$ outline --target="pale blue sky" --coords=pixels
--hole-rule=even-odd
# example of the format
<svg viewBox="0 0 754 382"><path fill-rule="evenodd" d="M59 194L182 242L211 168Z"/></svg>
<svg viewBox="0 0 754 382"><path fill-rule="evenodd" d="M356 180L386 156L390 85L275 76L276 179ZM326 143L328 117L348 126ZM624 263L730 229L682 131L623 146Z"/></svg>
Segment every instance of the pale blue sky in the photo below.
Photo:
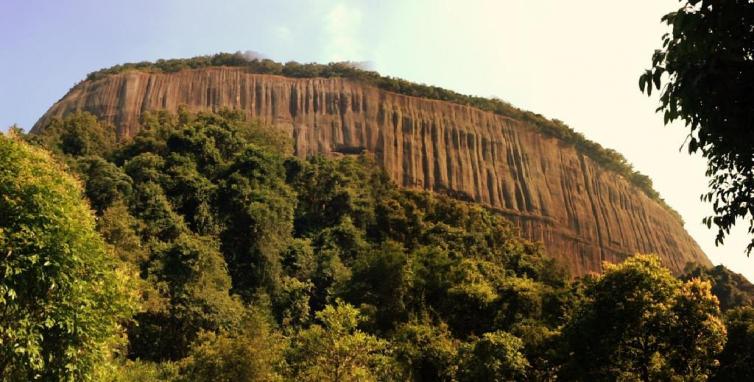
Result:
<svg viewBox="0 0 754 382"><path fill-rule="evenodd" d="M714 233L699 223L711 208L699 202L699 195L706 190L705 161L677 151L686 134L680 127L663 127L661 117L653 112L657 102L638 93L638 76L648 64L652 51L658 47L664 29L659 18L680 4L674 0L636 0L629 3L616 0L491 0L487 1L397 0L352 1L338 0L259 1L133 0L125 1L87 0L0 0L0 130L15 122L27 129L56 101L89 72L120 63L249 50L257 51L277 61L326 62L337 60L368 61L383 74L444 87L468 94L500 97L517 106L564 121L593 140L623 153L640 171L651 176L663 197L685 217L687 229L715 263L722 263L754 280L754 268L743 252L747 239L740 228L724 247L714 247Z"/></svg>

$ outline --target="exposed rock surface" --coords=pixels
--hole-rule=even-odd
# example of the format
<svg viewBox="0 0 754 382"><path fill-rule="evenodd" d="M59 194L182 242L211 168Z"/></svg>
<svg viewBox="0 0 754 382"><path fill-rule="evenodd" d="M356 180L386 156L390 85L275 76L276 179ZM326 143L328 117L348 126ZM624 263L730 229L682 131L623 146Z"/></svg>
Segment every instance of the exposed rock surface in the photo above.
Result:
<svg viewBox="0 0 754 382"><path fill-rule="evenodd" d="M548 253L559 260L576 275L601 270L601 261L616 262L635 252L658 253L673 272L680 273L687 262L695 261L708 266L710 262L676 217L622 177L605 169L567 143L544 135L522 122L462 105L395 94L353 81L339 78L291 78L247 73L243 69L222 67L167 73L127 72L79 84L49 110L33 128L38 129L51 119L75 110L88 111L115 125L121 137L133 136L139 129L139 117L144 111L159 109L176 111L179 105L186 105L191 110L216 110L225 107L243 110L249 115L288 130L293 136L297 155L349 153L364 149L373 153L395 182L405 187L450 192L468 197L498 210L519 226L526 237L543 242Z"/></svg>

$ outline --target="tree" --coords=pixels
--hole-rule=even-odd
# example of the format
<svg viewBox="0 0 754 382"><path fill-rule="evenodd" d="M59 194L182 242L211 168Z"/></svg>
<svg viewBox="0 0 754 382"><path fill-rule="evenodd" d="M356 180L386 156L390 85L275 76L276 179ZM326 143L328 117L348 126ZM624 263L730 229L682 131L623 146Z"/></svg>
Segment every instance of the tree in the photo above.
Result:
<svg viewBox="0 0 754 382"><path fill-rule="evenodd" d="M33 141L41 143L53 152L74 156L102 155L112 149L115 145L117 140L114 127L100 124L95 116L87 112L74 112L62 118L53 119L40 133L31 137Z"/></svg>
<svg viewBox="0 0 754 382"><path fill-rule="evenodd" d="M274 295L277 289L281 270L280 255L288 246L292 238L294 205L294 193L285 182L283 162L278 155L260 149L249 144L238 156L222 177L219 187L220 202L219 208L227 228L222 235L222 249L226 257L235 292L248 299L260 287Z"/></svg>
<svg viewBox="0 0 754 382"><path fill-rule="evenodd" d="M532 381L553 381L557 379L559 348L560 333L559 330L550 328L541 322L531 319L525 319L516 323L511 329L511 334L521 339L524 345L522 352L531 366L528 370L527 375L527 380Z"/></svg>
<svg viewBox="0 0 754 382"><path fill-rule="evenodd" d="M712 293L710 283L699 279L692 279L684 284L673 302L671 310L672 318L670 322L669 337L671 347L668 355L669 363L674 372L684 376L683 380L693 381L704 380L717 365L717 356L723 349L726 339L726 329L720 317L720 312L717 299Z"/></svg>
<svg viewBox="0 0 754 382"><path fill-rule="evenodd" d="M350 219L355 226L362 229L374 221L374 196L385 184L372 182L378 175L377 167L366 157L361 156L356 159L347 157L337 161L328 160L318 155L301 166L292 166L296 162L288 161L289 176L299 192L295 221L296 232L305 235L325 227L336 226L345 219Z"/></svg>
<svg viewBox="0 0 754 382"><path fill-rule="evenodd" d="M223 257L213 240L184 233L173 242L154 244L152 250L153 259L149 265L147 272L147 279L159 292L164 305L158 305L136 316L138 323L129 329L129 333L131 357L152 360L177 360L187 355L191 344L202 330L207 331L231 330L238 326L243 308L238 298L230 295L231 281L227 271Z"/></svg>
<svg viewBox="0 0 754 382"><path fill-rule="evenodd" d="M462 362L459 368L459 381L519 381L525 379L527 371L530 366L528 361L522 353L523 341L507 332L499 331L487 333L466 347L462 353Z"/></svg>
<svg viewBox="0 0 754 382"><path fill-rule="evenodd" d="M192 348L188 357L181 362L183 378L179 381L193 382L270 382L283 380L280 373L283 362L283 351L286 344L282 335L272 330L271 319L256 308L248 312L244 318L244 323L240 330L233 332L202 332Z"/></svg>
<svg viewBox="0 0 754 382"><path fill-rule="evenodd" d="M48 153L25 144L19 138L0 135L0 268L2 272L0 279L0 377L5 381L32 380L93 380L97 371L108 364L113 349L122 333L121 325L135 311L135 298L130 288L130 276L113 257L108 254L103 240L95 231L94 217L83 199L81 186L56 163Z"/></svg>
<svg viewBox="0 0 754 382"><path fill-rule="evenodd" d="M560 375L562 380L638 380L643 381L676 379L686 381L705 380L715 363L715 357L725 342L725 330L720 321L717 300L711 293L709 283L695 280L683 284L662 267L657 256L637 255L618 265L606 264L605 273L587 285L585 301L564 329L565 352L570 359L564 366Z"/></svg>
<svg viewBox="0 0 754 382"><path fill-rule="evenodd" d="M358 381L375 381L388 365L386 353L387 342L359 330L357 326L362 319L358 310L352 306L339 301L334 305L329 305L315 315L322 324L315 324L297 334L292 342L288 355L294 379L301 381L331 381L335 382Z"/></svg>
<svg viewBox="0 0 754 382"><path fill-rule="evenodd" d="M722 265L718 265L711 268L707 268L697 264L688 264L681 278L688 281L697 278L709 281L712 285L712 293L719 299L720 309L725 312L731 309L743 306L750 306L754 304L754 286L742 275L734 272Z"/></svg>
<svg viewBox="0 0 754 382"><path fill-rule="evenodd" d="M412 321L404 324L397 328L391 340L394 349L395 357L402 369L405 379L415 381L454 381L458 366L458 350L460 341L454 339L445 324L434 325L426 319L421 321Z"/></svg>
<svg viewBox="0 0 754 382"><path fill-rule="evenodd" d="M679 10L666 15L661 19L673 29L663 36L662 48L654 52L652 66L641 76L639 83L641 90L651 95L652 89L662 89L658 111L663 111L665 124L678 120L683 121L689 129L688 144L689 153L700 151L708 161L709 190L701 199L713 202L713 215L703 220L709 228L713 223L719 228L715 243L720 244L739 219L749 219L749 233L754 235L754 96L754 34L751 29L754 24L754 3L748 0L687 0ZM747 247L747 255L754 249L754 237Z"/></svg>
<svg viewBox="0 0 754 382"><path fill-rule="evenodd" d="M730 382L751 380L754 375L754 371L752 371L752 362L754 362L754 308L749 306L737 308L727 312L725 322L728 333L728 340L720 356L720 365L714 376L711 380L717 382Z"/></svg>
<svg viewBox="0 0 754 382"><path fill-rule="evenodd" d="M130 178L120 169L113 164L104 160L100 157L82 157L77 162L78 170L85 182L86 195L92 206L97 212L101 212L118 201L124 200L130 196L132 189L132 183Z"/></svg>
<svg viewBox="0 0 754 382"><path fill-rule="evenodd" d="M348 300L354 304L370 306L377 313L371 319L373 325L378 332L388 331L393 326L405 320L407 311L406 301L410 282L407 270L407 257L402 247L396 242L386 242L379 248L371 250L356 260L353 266L353 272L345 294Z"/></svg>
<svg viewBox="0 0 754 382"><path fill-rule="evenodd" d="M137 234L138 222L129 212L127 206L121 202L117 203L103 211L101 216L97 220L97 229L100 234L107 243L112 246L112 252L120 259L136 267L140 266L148 260L148 254L145 247Z"/></svg>

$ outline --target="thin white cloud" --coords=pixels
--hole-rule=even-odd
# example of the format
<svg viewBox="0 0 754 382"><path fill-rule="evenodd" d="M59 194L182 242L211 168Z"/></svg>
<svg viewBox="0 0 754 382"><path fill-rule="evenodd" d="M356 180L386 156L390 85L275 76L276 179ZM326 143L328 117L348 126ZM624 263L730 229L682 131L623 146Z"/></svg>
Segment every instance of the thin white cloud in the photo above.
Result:
<svg viewBox="0 0 754 382"><path fill-rule="evenodd" d="M362 25L362 11L352 5L348 5L344 3L338 3L329 10L325 16L324 23L324 56L327 61L354 61L362 59L363 47L358 38L359 32Z"/></svg>
<svg viewBox="0 0 754 382"><path fill-rule="evenodd" d="M283 42L290 42L292 39L292 34L291 29L284 25L279 25L275 27L274 27L272 32L275 37L279 40Z"/></svg>

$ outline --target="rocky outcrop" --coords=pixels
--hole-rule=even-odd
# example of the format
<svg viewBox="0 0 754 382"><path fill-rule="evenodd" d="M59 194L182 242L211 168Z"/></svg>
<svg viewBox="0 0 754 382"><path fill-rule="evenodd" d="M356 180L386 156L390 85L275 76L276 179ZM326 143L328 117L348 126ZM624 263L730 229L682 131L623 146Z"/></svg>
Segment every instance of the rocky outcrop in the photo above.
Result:
<svg viewBox="0 0 754 382"><path fill-rule="evenodd" d="M218 67L169 73L126 72L79 84L49 110L35 126L33 131L42 128L50 119L77 110L88 111L115 125L121 138L132 136L140 129L139 118L143 112L157 109L176 110L180 104L192 110L217 110L224 107L242 110L248 115L287 130L293 137L297 156L371 151L394 181L403 187L449 192L464 196L498 210L519 226L526 237L543 242L548 253L559 260L576 275L601 270L602 261L617 262L636 252L660 254L666 266L678 274L689 260L709 265L709 261L675 216L616 173L607 170L572 146L558 139L544 135L522 122L467 106L391 93L355 81L339 78L292 78L248 73L241 68Z"/></svg>

